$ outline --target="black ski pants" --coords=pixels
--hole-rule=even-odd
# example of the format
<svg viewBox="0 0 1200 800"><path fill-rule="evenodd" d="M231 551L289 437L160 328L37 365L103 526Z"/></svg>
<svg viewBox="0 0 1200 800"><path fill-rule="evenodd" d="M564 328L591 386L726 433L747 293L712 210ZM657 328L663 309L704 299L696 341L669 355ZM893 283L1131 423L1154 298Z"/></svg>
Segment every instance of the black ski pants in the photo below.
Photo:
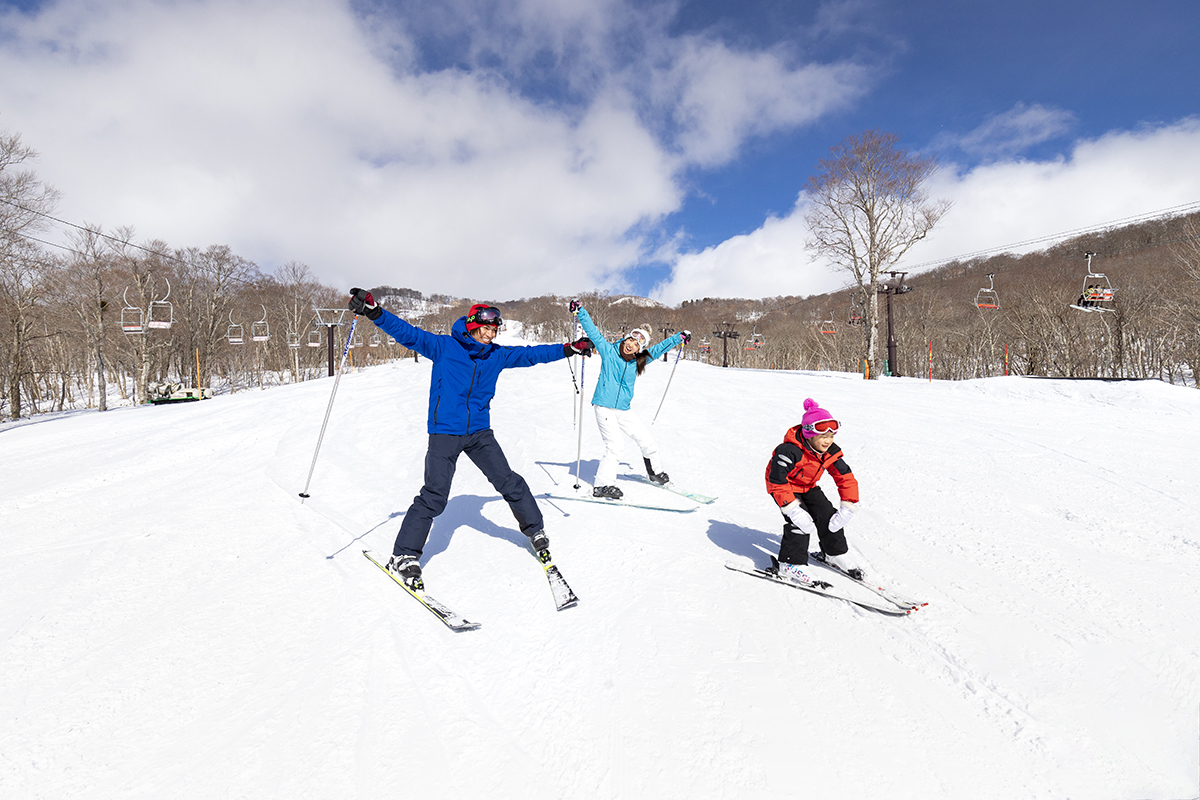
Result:
<svg viewBox="0 0 1200 800"><path fill-rule="evenodd" d="M836 511L819 486L808 491L795 496L797 500L810 515L815 523L822 552L828 555L842 555L848 551L848 546L843 529L836 532L829 532L828 523ZM785 563L807 565L809 557L810 535L803 533L785 517L785 522L778 561Z"/></svg>
<svg viewBox="0 0 1200 800"><path fill-rule="evenodd" d="M465 435L431 434L426 455L424 485L405 515L393 549L393 554L421 555L434 519L443 512L446 507L459 455L465 452L509 505L522 533L529 535L542 529L543 518L527 482L510 468L505 456L491 429Z"/></svg>

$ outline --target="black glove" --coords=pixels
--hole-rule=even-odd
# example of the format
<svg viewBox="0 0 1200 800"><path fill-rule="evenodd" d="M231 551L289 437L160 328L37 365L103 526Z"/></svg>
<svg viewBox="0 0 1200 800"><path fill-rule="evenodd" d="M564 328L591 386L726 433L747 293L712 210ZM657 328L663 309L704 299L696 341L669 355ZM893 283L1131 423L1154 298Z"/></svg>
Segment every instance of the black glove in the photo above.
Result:
<svg viewBox="0 0 1200 800"><path fill-rule="evenodd" d="M382 314L383 310L376 302L371 293L360 288L355 287L350 290L351 298L348 305L350 310L357 315L365 316L369 319L373 321L377 320Z"/></svg>
<svg viewBox="0 0 1200 800"><path fill-rule="evenodd" d="M681 332L681 339L683 344L686 345L690 343L692 337L690 331L686 330Z"/></svg>
<svg viewBox="0 0 1200 800"><path fill-rule="evenodd" d="M585 337L574 342L564 344L564 354L568 357L575 355L590 356L594 349L594 344L589 338Z"/></svg>
<svg viewBox="0 0 1200 800"><path fill-rule="evenodd" d="M582 308L582 304L577 300L571 300L569 304L569 312L574 313Z"/></svg>

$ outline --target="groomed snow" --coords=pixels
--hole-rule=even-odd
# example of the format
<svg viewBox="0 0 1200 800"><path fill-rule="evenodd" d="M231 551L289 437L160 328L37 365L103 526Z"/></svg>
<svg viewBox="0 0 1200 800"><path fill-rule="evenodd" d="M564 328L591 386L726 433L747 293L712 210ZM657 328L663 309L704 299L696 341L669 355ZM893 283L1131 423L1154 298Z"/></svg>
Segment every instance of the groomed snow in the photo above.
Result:
<svg viewBox="0 0 1200 800"><path fill-rule="evenodd" d="M835 374L725 370L681 361L655 428L674 482L721 499L688 515L544 501L553 554L582 602L560 614L504 503L464 457L447 512L437 521L423 559L429 591L484 628L454 635L361 556L363 548L389 553L400 520L421 483L430 364L422 359L344 375L306 504L299 502L333 381L323 380L185 405L79 412L0 430L0 798L872 798L1196 798L1200 781L1200 392L1153 382L1103 383L1004 378L954 383ZM762 485L767 458L810 395L844 421L838 439L862 486L863 504L847 533L878 576L931 605L905 618L885 617L725 570L725 561L765 564L777 548L781 521ZM510 461L538 493L571 491L576 450L574 388L565 362L505 373L492 420ZM639 383L635 408L652 417L671 370L659 361ZM595 472L599 441L588 406L583 437L583 479ZM685 499L628 480L622 487L639 500L688 506ZM630 442L625 473L641 465ZM596 362L583 375L590 398Z"/></svg>

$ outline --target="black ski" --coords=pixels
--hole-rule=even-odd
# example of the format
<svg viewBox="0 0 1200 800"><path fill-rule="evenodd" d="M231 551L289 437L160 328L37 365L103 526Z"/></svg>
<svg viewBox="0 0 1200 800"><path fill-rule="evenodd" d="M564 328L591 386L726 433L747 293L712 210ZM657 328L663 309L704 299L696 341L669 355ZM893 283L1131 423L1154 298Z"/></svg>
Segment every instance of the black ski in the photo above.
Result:
<svg viewBox="0 0 1200 800"><path fill-rule="evenodd" d="M910 613L912 609L903 609L890 605L886 606L851 597L826 584L827 588L820 588L816 585L808 586L780 577L773 569L766 570L729 563L725 564L728 569L750 575L779 584L846 602L871 611L890 616L905 616Z"/></svg>
<svg viewBox="0 0 1200 800"><path fill-rule="evenodd" d="M554 563L548 548L532 552L543 567L548 579L556 609L560 611L577 605L578 599Z"/></svg>
<svg viewBox="0 0 1200 800"><path fill-rule="evenodd" d="M914 610L929 605L924 601L917 601L906 598L895 593L886 587L878 586L876 582L865 578L860 570L852 570L848 572L827 561L824 553L820 551L814 551L809 554L810 562L814 562L825 568L847 577L872 592L903 609Z"/></svg>
<svg viewBox="0 0 1200 800"><path fill-rule="evenodd" d="M456 631L473 630L482 627L480 623L468 621L452 610L429 595L424 590L422 582L415 587L411 587L387 570L385 566L376 559L369 550L363 550L364 556L378 567L409 594L435 615L449 628Z"/></svg>

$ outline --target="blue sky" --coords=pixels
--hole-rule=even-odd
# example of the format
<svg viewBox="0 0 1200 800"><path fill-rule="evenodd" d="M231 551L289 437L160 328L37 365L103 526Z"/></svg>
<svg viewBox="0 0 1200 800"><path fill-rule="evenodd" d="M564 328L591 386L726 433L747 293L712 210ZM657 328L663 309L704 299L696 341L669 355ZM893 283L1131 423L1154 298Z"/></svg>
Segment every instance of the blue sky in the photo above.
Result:
<svg viewBox="0 0 1200 800"><path fill-rule="evenodd" d="M869 127L895 132L910 150L936 154L942 166L930 189L955 204L938 228L901 263L918 264L1200 201L1200 2L1123 2L793 2L685 3L535 0L349 3L344 0L65 0L34 2L0 3L0 130L15 132L41 153L37 173L63 192L60 217L135 231L180 247L226 243L267 270L301 260L328 282L407 285L424 291L502 298L603 289L650 294L673 304L692 297L806 294L834 290L847 278L813 259L804 246L802 184L832 145Z"/></svg>

